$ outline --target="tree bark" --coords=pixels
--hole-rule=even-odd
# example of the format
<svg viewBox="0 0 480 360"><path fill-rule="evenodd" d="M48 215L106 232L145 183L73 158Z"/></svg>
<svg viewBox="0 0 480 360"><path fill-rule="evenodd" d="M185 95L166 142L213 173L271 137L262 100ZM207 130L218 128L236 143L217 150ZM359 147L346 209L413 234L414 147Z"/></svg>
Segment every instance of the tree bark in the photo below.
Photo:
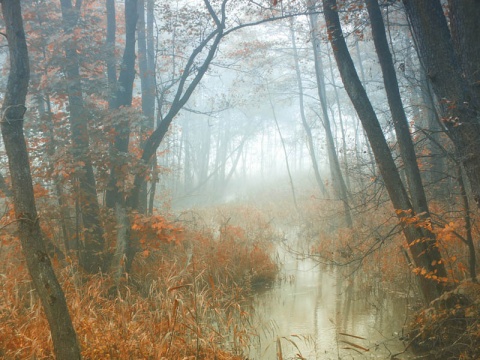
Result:
<svg viewBox="0 0 480 360"><path fill-rule="evenodd" d="M29 160L23 130L23 117L26 109L25 102L29 79L29 72L28 53L21 13L20 0L2 0L2 9L6 30L6 35L10 52L10 72L2 109L1 130L8 158L11 177L15 212L18 228L18 233L29 272L36 290L40 298L50 327L56 358L60 360L70 360L81 359L80 349L68 310L65 297L56 277L45 248L36 209Z"/></svg>
<svg viewBox="0 0 480 360"><path fill-rule="evenodd" d="M102 227L94 173L89 151L89 135L87 125L87 119L84 107L82 86L80 75L79 62L75 40L74 32L78 19L81 1L77 1L74 9L70 0L61 0L61 4L64 32L69 37L65 46L66 63L65 67L70 115L69 119L71 128L74 158L80 169L74 176L78 179L79 187L78 201L80 205L83 227L83 244L80 254L80 264L87 271L93 273L106 268L103 255L104 249L103 227Z"/></svg>
<svg viewBox="0 0 480 360"><path fill-rule="evenodd" d="M435 242L431 239L424 240L423 234L415 225L408 222L413 209L402 182L376 115L365 90L357 74L343 35L337 10L336 0L323 0L323 8L328 30L328 35L344 86L358 114L369 140L378 166L394 208L398 216L415 262L416 266L426 270L429 275L441 278L446 278L447 274L442 262L441 257ZM443 282L438 282L422 275L418 276L421 291L425 300L429 302L438 297L444 290Z"/></svg>
<svg viewBox="0 0 480 360"><path fill-rule="evenodd" d="M112 102L112 110L117 110L123 107L130 107L132 103L133 93L133 84L135 76L135 41L137 18L137 0L125 0L125 23L126 28L125 33L125 47L116 89L115 96ZM112 150L113 164L111 168L109 182L106 197L106 205L110 208L116 208L117 203L121 204L125 202L124 191L122 184L126 174L122 174L122 170L123 166L128 159L128 152L130 136L130 124L128 116L122 116L114 125L115 134L114 145Z"/></svg>
<svg viewBox="0 0 480 360"><path fill-rule="evenodd" d="M404 110L393 60L390 52L383 20L379 5L377 0L365 0L370 19L372 31L372 35L383 76L385 89L391 113L398 144L403 161L408 188L413 208L416 214L422 214L421 218L426 219L430 217L428 206L415 151L409 128L407 117ZM435 236L430 232L424 234L432 239Z"/></svg>
<svg viewBox="0 0 480 360"><path fill-rule="evenodd" d="M411 0L403 0L407 14L416 42L421 62L431 83L443 116L442 121L448 130L447 134L454 143L459 160L463 165L471 186L473 195L478 207L480 207L480 154L478 150L480 139L479 99L467 82L460 66L459 55L455 53L454 46L452 39L440 0L421 1ZM469 23L478 24L478 18L470 18L476 14L474 13L466 15ZM451 1L450 5L456 5L450 11L454 13L462 1ZM468 58L467 60L478 64L478 58ZM465 57L469 56L469 52L465 51L461 56ZM467 21L462 26L468 26ZM479 46L475 43L470 46Z"/></svg>
<svg viewBox="0 0 480 360"><path fill-rule="evenodd" d="M327 143L327 149L332 170L332 175L335 191L338 199L341 200L344 206L344 214L347 227L352 228L353 224L350 208L348 201L348 196L345 181L342 174L333 136L331 128L331 123L329 118L325 84L325 76L323 70L323 65L320 50L320 37L318 36L317 25L317 20L318 16L314 11L309 14L312 44L314 55L315 71L317 83L317 90L322 110L323 118L323 123L326 135Z"/></svg>
<svg viewBox="0 0 480 360"><path fill-rule="evenodd" d="M114 163L111 168L109 184L106 196L106 203L107 207L113 208L116 216L117 228L117 238L116 251L114 255L113 265L113 269L115 284L118 285L123 268L129 273L132 264L127 258L127 262L123 261L124 255L128 253L131 246L130 231L130 225L127 210L125 191L123 184L127 175L122 173L123 166L128 159L130 135L130 122L127 116L122 116L122 119L117 121L114 127L115 131L115 137L112 156ZM135 52L137 16L138 5L136 0L125 0L125 21L126 31L125 47L119 76L112 110L117 110L123 107L129 107L132 105L133 93L133 85L135 77Z"/></svg>
<svg viewBox="0 0 480 360"><path fill-rule="evenodd" d="M143 119L140 132L142 138L140 146L143 148L145 133L154 129L155 95L154 78L155 80L155 67L149 54L154 50L147 48L147 35L150 39L150 31L153 31L153 25L149 24L146 32L145 11L145 0L138 0L138 22L137 26L138 42L139 72L141 83L142 111ZM138 211L141 213L147 213L147 182L144 182L141 191ZM148 45L153 46L153 41L148 41ZM151 21L149 16L148 21Z"/></svg>
<svg viewBox="0 0 480 360"><path fill-rule="evenodd" d="M477 0L448 0L449 10L450 27L454 46L465 80L476 98L477 106L480 99L480 60L480 43L478 40L478 34L480 34L480 2Z"/></svg>
<svg viewBox="0 0 480 360"><path fill-rule="evenodd" d="M113 108L114 104L114 95L116 91L116 85L117 81L116 72L116 58L115 54L116 34L116 17L115 0L106 0L107 29L106 40L106 59L107 73L108 93L109 109Z"/></svg>

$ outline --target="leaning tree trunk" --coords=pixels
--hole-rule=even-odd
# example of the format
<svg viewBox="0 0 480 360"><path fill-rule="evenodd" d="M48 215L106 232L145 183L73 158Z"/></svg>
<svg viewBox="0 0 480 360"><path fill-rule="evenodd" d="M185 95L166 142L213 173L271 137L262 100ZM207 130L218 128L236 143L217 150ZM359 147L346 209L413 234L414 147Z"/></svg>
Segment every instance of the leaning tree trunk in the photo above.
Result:
<svg viewBox="0 0 480 360"><path fill-rule="evenodd" d="M412 204L415 214L425 220L430 217L427 200L422 182L421 176L413 143L406 114L404 110L396 74L386 35L386 32L380 8L377 0L365 0L370 19L374 43L382 71L385 89L391 113L397 140L403 161L408 188ZM435 236L429 231L424 228L425 236L432 238Z"/></svg>
<svg viewBox="0 0 480 360"><path fill-rule="evenodd" d="M155 154L160 144L163 140L169 128L170 124L186 103L201 80L207 71L212 60L224 35L225 21L225 12L226 0L222 0L222 16L220 20L211 7L208 8L216 23L217 28L200 43L194 50L188 60L180 80L176 94L168 112L162 120L158 123L156 128L146 141L144 145L141 158L139 160L142 170L135 175L133 188L127 200L127 205L133 209L138 211L141 190L148 170L150 161ZM127 259L126 266L128 271L132 264L137 250L134 243L127 248ZM210 43L206 56L202 61L200 65L195 65L195 61L197 57ZM194 66L198 69L190 84L186 86L188 77ZM210 2L206 1L207 5Z"/></svg>
<svg viewBox="0 0 480 360"><path fill-rule="evenodd" d="M413 224L408 220L413 209L387 143L375 112L365 90L360 81L343 35L337 10L337 0L323 0L324 14L328 29L328 35L344 86L358 114L371 145L375 158L389 195L403 228L404 233L417 267L426 270L429 278L422 275L418 277L421 291L425 300L429 302L438 297L444 290L443 282L432 280L438 278L444 280L447 276L436 242L432 239L424 239L423 233Z"/></svg>
<svg viewBox="0 0 480 360"><path fill-rule="evenodd" d="M329 158L333 174L332 175L337 196L343 203L345 219L347 227L352 228L353 224L350 207L348 200L348 196L346 184L341 170L333 135L331 128L331 124L328 113L328 108L326 95L325 78L320 50L320 37L318 36L317 23L317 15L313 10L309 16L311 31L311 36L314 55L315 70L317 83L317 91L322 109L323 119L323 123L326 135L327 143L327 149L329 154Z"/></svg>
<svg viewBox="0 0 480 360"><path fill-rule="evenodd" d="M29 79L29 71L28 54L21 13L20 0L2 0L2 7L10 55L10 72L2 108L1 129L9 163L18 233L29 272L36 290L40 298L50 327L56 358L60 360L70 360L81 359L80 349L68 310L65 297L53 270L52 265L46 251L37 214L27 149L23 131L23 117L26 109L25 102Z"/></svg>

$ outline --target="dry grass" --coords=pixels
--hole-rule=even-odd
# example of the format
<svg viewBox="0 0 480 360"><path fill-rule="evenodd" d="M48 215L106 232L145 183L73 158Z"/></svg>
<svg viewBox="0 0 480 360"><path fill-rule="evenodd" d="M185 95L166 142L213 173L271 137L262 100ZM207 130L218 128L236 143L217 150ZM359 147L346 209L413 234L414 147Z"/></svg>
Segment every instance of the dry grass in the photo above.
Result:
<svg viewBox="0 0 480 360"><path fill-rule="evenodd" d="M84 359L244 359L242 355L255 331L250 322L250 298L253 284L274 281L278 270L268 253L268 246L261 243L260 238L252 239L247 236L247 231L239 227L225 228L221 236L215 239L211 231L185 230L182 234L182 241L167 243L152 250L138 255L132 277L125 279L116 293L112 293L112 281L108 275L87 276L81 273L73 261L67 266L56 270L66 295ZM52 346L47 323L21 257L18 244L3 247L1 255L0 282L0 357L4 359L53 359Z"/></svg>

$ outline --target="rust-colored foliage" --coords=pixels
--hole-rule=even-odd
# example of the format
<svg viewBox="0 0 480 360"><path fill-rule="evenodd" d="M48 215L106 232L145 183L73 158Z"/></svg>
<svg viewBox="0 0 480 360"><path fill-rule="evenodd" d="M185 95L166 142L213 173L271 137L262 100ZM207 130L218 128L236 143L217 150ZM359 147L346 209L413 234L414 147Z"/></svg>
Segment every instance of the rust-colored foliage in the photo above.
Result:
<svg viewBox="0 0 480 360"><path fill-rule="evenodd" d="M238 225L226 227L222 236L214 238L212 231L183 228L168 221L164 217L158 215L150 217L136 217L134 225L139 236L145 235L144 256L137 256L131 276L123 280L116 291L112 292L113 281L107 274L86 276L79 271L75 261L69 258L57 272L66 296L76 331L81 344L83 359L225 359L240 360L255 330L251 327L249 298L252 287L256 281L270 282L275 279L277 267L268 254L268 246L261 246L258 238L248 238L255 233L254 226L246 229ZM2 245L0 274L0 357L8 359L19 358L53 359L52 347L46 321L20 255L18 241L10 236L8 245ZM265 227L256 233L265 234Z"/></svg>
<svg viewBox="0 0 480 360"><path fill-rule="evenodd" d="M178 244L183 241L184 229L180 226L177 225L160 215L147 216L139 214L135 214L133 220L131 228L135 231L135 235L144 250L151 249L159 249L162 245L172 243Z"/></svg>
<svg viewBox="0 0 480 360"><path fill-rule="evenodd" d="M454 290L446 293L424 310L418 312L409 326L409 344L415 350L421 352L430 352L435 359L478 359L480 355L480 309L478 305L480 301L480 284L468 282L463 282Z"/></svg>

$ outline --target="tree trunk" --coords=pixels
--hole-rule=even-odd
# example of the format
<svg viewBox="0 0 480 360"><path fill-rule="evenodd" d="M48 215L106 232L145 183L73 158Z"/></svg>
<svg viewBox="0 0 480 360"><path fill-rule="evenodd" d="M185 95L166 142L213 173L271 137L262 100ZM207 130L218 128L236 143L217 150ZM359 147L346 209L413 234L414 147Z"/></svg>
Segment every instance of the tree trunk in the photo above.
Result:
<svg viewBox="0 0 480 360"><path fill-rule="evenodd" d="M421 1L411 0L403 0L407 15L410 22L422 64L431 83L443 116L442 120L447 129L447 134L454 143L459 160L463 165L471 186L473 195L478 207L480 207L480 154L477 147L480 141L479 99L467 82L460 66L459 55L455 53L451 35L448 26L440 0ZM474 12L470 14L464 14L468 19L463 25L465 30L469 24L479 24ZM451 12L455 14L457 7L464 3L460 1L451 1L452 8ZM478 58L469 58L461 62L470 61L478 64ZM470 52L465 51L460 57L468 57ZM478 47L477 43L468 46ZM469 31L475 31L469 27ZM473 1L466 1L467 4Z"/></svg>
<svg viewBox="0 0 480 360"><path fill-rule="evenodd" d="M225 184L228 185L228 184L232 178L237 168L239 161L244 153L244 146L249 137L249 133L245 133L240 141L240 142L236 149L232 151L232 155L235 151L237 151L237 155L236 156L232 162L232 165L228 173L225 178Z"/></svg>
<svg viewBox="0 0 480 360"><path fill-rule="evenodd" d="M457 178L460 189L460 196L461 194L464 210L464 217L465 225L466 237L464 241L469 249L469 270L472 282L477 283L476 266L476 252L472 234L472 222L469 203L465 185L463 179L462 168L458 165L456 166L457 174Z"/></svg>
<svg viewBox="0 0 480 360"><path fill-rule="evenodd" d="M46 146L46 150L48 157L48 163L49 171L53 174L55 166L54 165L54 158L57 147L54 131L55 124L54 124L51 107L50 97L48 93L44 93L42 92L37 100L40 118L47 123L47 131L46 135L49 140ZM63 241L65 248L65 252L67 253L72 249L70 236L69 233L69 226L67 226L67 221L70 217L68 213L68 207L66 203L61 179L59 175L53 175L53 181L58 203L60 219L59 218L62 231ZM45 73L47 73L47 69L45 69Z"/></svg>
<svg viewBox="0 0 480 360"><path fill-rule="evenodd" d="M321 177L317 161L311 128L306 119L305 111L304 106L304 100L303 87L299 63L299 58L295 38L295 32L293 26L293 19L292 17L290 28L294 59L297 82L299 93L299 102L302 125L305 131L307 138L307 146L312 164L317 184L323 196L326 196L327 192L325 186Z"/></svg>
<svg viewBox="0 0 480 360"><path fill-rule="evenodd" d="M311 36L314 55L315 70L317 83L317 90L322 110L323 118L323 123L325 130L327 142L327 148L332 171L332 175L335 191L338 199L341 200L344 206L344 213L346 225L347 227L352 228L353 224L350 208L348 201L348 197L346 185L342 174L331 128L331 125L328 113L328 108L326 96L325 77L323 70L323 65L321 57L320 48L321 41L317 30L317 21L318 15L312 11L309 16L311 32Z"/></svg>
<svg viewBox="0 0 480 360"><path fill-rule="evenodd" d="M346 139L346 133L344 123L343 113L341 107L341 105L336 83L335 76L333 72L333 69L330 52L328 50L327 52L329 63L329 67L332 85L334 91L339 120L341 132L342 132L342 139L343 161L345 169L345 176L347 191L350 191L351 188L349 172L348 158L347 153L348 151Z"/></svg>
<svg viewBox="0 0 480 360"><path fill-rule="evenodd" d="M296 212L298 213L299 211L294 183L293 181L292 172L291 172L288 158L288 154L284 138L283 138L276 114L274 105L272 101L270 91L268 87L268 82L267 84L267 88L269 101L272 112L273 118L281 143L284 155L287 172L289 180L290 187L292 195L292 197Z"/></svg>
<svg viewBox="0 0 480 360"><path fill-rule="evenodd" d="M150 31L153 31L153 26L149 24L149 28L146 33L145 10L145 0L138 0L138 22L137 26L138 42L139 73L141 82L142 110L143 119L140 132L141 140L141 147L143 148L145 134L154 129L155 96L154 79L155 76L154 65L149 55L154 49L147 49L147 34L150 38ZM147 213L147 198L148 194L147 189L147 182L144 182L141 191L138 212L143 213ZM149 46L153 46L153 42L148 41Z"/></svg>
<svg viewBox="0 0 480 360"><path fill-rule="evenodd" d="M156 71L155 54L154 31L154 8L155 0L147 0L147 39L147 69L150 79L150 84L152 93L155 101L156 91ZM156 153L152 162L152 177L149 198L148 214L153 214L154 202L159 174ZM152 128L155 127L154 121L152 118ZM153 105L153 113L155 113L155 105Z"/></svg>
<svg viewBox="0 0 480 360"><path fill-rule="evenodd" d="M122 174L122 170L123 166L128 159L130 134L130 122L127 116L122 116L122 120L118 120L115 125L115 139L113 149L113 153L114 163L111 169L110 175L109 188L106 195L106 201L107 207L113 207L115 212L117 225L117 248L114 257L113 271L116 285L118 285L124 264L126 272L129 272L132 264L128 257L126 262L123 261L124 254L129 253L131 245L129 221L127 210L126 199L124 194L125 190L123 184L127 174ZM126 31L125 47L113 105L113 109L118 109L131 106L133 97L133 84L135 77L135 40L137 20L137 13L138 7L137 0L125 0L125 21Z"/></svg>
<svg viewBox="0 0 480 360"><path fill-rule="evenodd" d="M391 113L397 140L404 166L410 197L415 214L425 220L430 217L427 200L422 182L419 168L413 142L410 134L408 121L404 110L400 93L396 74L386 35L385 27L379 5L377 0L365 0L370 19L374 43L381 67L383 76L385 89ZM425 236L433 239L434 235L425 229Z"/></svg>
<svg viewBox="0 0 480 360"><path fill-rule="evenodd" d="M447 170L446 161L446 156L444 152L439 151L438 144L443 143L441 134L445 131L445 127L442 124L435 106L430 84L423 69L420 69L421 73L420 86L423 120L426 120L426 127L430 133L428 145L428 149L431 157L430 160L430 175L428 179L430 183L430 188L434 198L443 199L447 198L450 193L445 180Z"/></svg>
<svg viewBox="0 0 480 360"><path fill-rule="evenodd" d="M20 0L2 0L2 9L6 30L6 35L10 52L10 72L2 109L1 130L8 158L12 184L15 212L18 228L18 233L29 272L36 290L40 298L50 327L56 358L60 360L70 360L81 359L80 349L68 310L65 297L56 277L45 248L36 209L29 160L23 130L23 117L26 109L25 102L29 79L28 53L21 13Z"/></svg>
<svg viewBox="0 0 480 360"><path fill-rule="evenodd" d="M132 103L133 93L133 84L135 76L135 41L137 18L137 0L125 0L125 22L126 32L125 46L120 73L118 79L116 92L112 104L112 110L117 110L123 107L130 107ZM106 205L110 208L116 208L117 203L123 203L125 199L123 194L124 190L122 184L127 174L122 174L122 170L128 158L128 152L130 136L130 124L128 116L122 116L116 123L114 127L115 133L114 145L112 150L113 164L111 168L109 182L106 197Z"/></svg>
<svg viewBox="0 0 480 360"><path fill-rule="evenodd" d="M149 162L156 152L160 144L163 140L167 132L172 121L186 103L205 74L217 50L219 44L224 35L225 20L223 11L221 21L213 11L209 8L210 13L214 16L217 28L211 33L195 48L186 65L179 83L175 97L168 112L158 124L156 128L146 141L140 161L145 170L137 173L134 180L134 186L128 200L128 205L133 209L137 209L141 187L145 179L145 172L148 168ZM198 56L205 47L211 43L206 55L200 65L196 65L197 71L193 79L189 85L185 87L189 75ZM222 1L222 9L224 9L226 0ZM134 252L129 255L134 257Z"/></svg>
<svg viewBox="0 0 480 360"><path fill-rule="evenodd" d="M75 175L78 180L79 186L78 198L83 222L82 234L84 242L80 254L80 264L88 272L95 273L107 266L103 260L104 245L103 230L100 220L100 210L97 196L96 183L92 164L89 152L89 138L86 113L85 113L77 50L75 41L74 32L78 19L80 9L72 6L71 0L61 0L64 33L69 36L65 47L66 61L65 68L66 72L70 115L69 119L71 127L74 159L79 165L80 170ZM77 1L76 5L80 7L81 1Z"/></svg>
<svg viewBox="0 0 480 360"><path fill-rule="evenodd" d="M192 165L195 161L192 157L191 145L190 132L190 122L187 120L184 125L182 130L181 140L183 144L184 152L183 172L184 172L183 190L186 195L194 186L194 179ZM217 151L217 155L222 152Z"/></svg>
<svg viewBox="0 0 480 360"><path fill-rule="evenodd" d="M480 43L478 40L478 34L480 34L480 2L477 0L448 0L451 33L454 46L465 80L476 98L476 103L479 107L480 95Z"/></svg>
<svg viewBox="0 0 480 360"><path fill-rule="evenodd" d="M323 0L324 14L328 29L328 35L344 86L358 114L369 140L378 166L394 208L398 216L415 262L416 266L427 271L428 275L443 279L448 277L435 241L431 239L424 240L423 234L415 225L407 221L410 217L413 209L402 182L376 115L365 90L357 74L343 35L337 10L336 0ZM439 282L419 274L420 289L425 300L429 302L438 297L444 290L443 282Z"/></svg>
<svg viewBox="0 0 480 360"><path fill-rule="evenodd" d="M197 155L198 159L198 165L199 169L198 174L198 184L205 183L207 178L209 175L209 167L211 148L211 126L209 122L205 122L202 128L200 138L201 138L201 142L199 154Z"/></svg>
<svg viewBox="0 0 480 360"><path fill-rule="evenodd" d="M116 91L116 85L117 81L116 74L116 58L115 54L116 32L116 17L115 0L106 0L107 29L106 40L106 61L107 71L108 93L109 109L113 108L114 104L114 95Z"/></svg>

